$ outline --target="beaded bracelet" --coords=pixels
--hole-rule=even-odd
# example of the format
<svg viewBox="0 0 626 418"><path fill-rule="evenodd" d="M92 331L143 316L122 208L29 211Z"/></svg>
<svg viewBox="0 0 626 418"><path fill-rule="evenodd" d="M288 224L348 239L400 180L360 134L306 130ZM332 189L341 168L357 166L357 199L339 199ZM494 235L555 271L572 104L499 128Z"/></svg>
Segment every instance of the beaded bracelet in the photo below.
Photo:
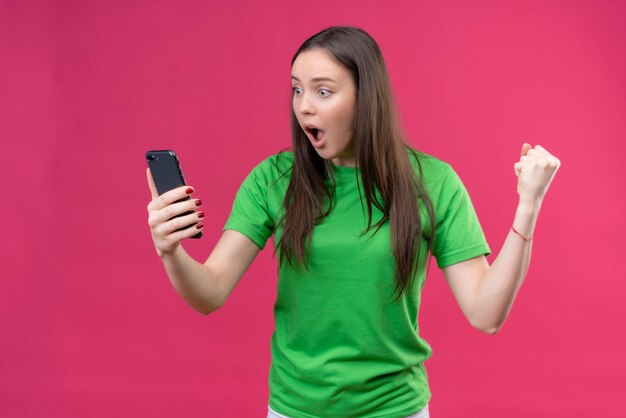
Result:
<svg viewBox="0 0 626 418"><path fill-rule="evenodd" d="M534 235L534 231L532 237L530 238L526 238L521 234L512 226L512 230L526 241L529 241L533 239L535 234Z"/></svg>

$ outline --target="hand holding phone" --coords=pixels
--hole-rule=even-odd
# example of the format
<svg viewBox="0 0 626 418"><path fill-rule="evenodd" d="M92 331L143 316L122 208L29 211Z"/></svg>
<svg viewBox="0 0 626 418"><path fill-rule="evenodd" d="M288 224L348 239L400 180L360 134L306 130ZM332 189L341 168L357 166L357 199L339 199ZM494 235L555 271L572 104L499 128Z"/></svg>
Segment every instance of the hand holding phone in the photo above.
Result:
<svg viewBox="0 0 626 418"><path fill-rule="evenodd" d="M148 206L149 217L148 221L157 252L160 256L175 250L183 239L190 238L200 238L203 233L199 230L204 226L199 222L205 213L195 211L201 204L201 200L189 198L194 189L186 184L176 154L170 150L160 150L158 151L147 151L146 156L149 167L146 172L152 199Z"/></svg>

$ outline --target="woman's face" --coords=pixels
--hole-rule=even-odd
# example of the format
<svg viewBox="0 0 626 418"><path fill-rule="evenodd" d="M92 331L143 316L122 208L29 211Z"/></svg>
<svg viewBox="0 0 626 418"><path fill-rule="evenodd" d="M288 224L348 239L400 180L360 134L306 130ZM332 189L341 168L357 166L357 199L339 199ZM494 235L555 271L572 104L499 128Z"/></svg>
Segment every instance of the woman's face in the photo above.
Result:
<svg viewBox="0 0 626 418"><path fill-rule="evenodd" d="M324 49L316 48L300 53L292 65L293 110L301 127L320 156L325 159L330 159L335 165L350 166L355 166L354 145L353 137L356 108L356 87L350 73L332 59L330 54Z"/></svg>

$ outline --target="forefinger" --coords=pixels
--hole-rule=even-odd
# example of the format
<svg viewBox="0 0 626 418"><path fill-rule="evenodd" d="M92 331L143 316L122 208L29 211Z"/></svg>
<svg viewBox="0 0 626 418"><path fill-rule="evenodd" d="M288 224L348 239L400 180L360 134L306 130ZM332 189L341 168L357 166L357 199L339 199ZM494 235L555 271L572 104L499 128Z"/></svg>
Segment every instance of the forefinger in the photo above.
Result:
<svg viewBox="0 0 626 418"><path fill-rule="evenodd" d="M194 190L189 186L185 185L168 191L159 196L155 199L153 199L154 205L154 209L159 210L192 194Z"/></svg>

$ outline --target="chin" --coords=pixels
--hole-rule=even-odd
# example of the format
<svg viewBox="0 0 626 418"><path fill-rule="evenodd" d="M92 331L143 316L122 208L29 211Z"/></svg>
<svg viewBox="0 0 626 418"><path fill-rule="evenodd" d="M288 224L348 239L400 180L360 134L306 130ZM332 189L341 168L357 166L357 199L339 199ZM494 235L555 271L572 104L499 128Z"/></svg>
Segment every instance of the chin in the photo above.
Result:
<svg viewBox="0 0 626 418"><path fill-rule="evenodd" d="M332 155L327 151L323 149L316 149L316 151L318 154L318 155L327 160L331 160L338 157L336 155Z"/></svg>

